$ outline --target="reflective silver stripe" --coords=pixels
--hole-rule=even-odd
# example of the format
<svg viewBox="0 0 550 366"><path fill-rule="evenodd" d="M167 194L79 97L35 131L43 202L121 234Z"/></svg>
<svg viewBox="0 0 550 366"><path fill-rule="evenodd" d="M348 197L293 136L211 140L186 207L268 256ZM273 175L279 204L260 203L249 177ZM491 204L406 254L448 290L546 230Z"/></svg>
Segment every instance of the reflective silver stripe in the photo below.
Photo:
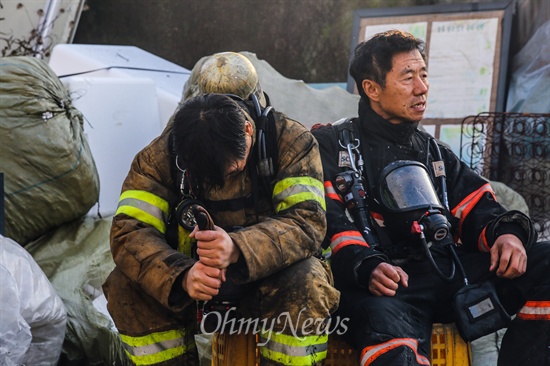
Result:
<svg viewBox="0 0 550 366"><path fill-rule="evenodd" d="M332 185L325 185L325 194L328 195L338 195L337 191L336 191Z"/></svg>
<svg viewBox="0 0 550 366"><path fill-rule="evenodd" d="M299 357L303 356L307 356L329 350L328 349L328 343L315 344L304 346L293 346L287 345L273 341L272 339L268 341L268 339L260 336L260 342L258 343L264 344L267 349L290 356L295 356Z"/></svg>
<svg viewBox="0 0 550 366"><path fill-rule="evenodd" d="M294 195L305 192L311 192L318 196L322 198L324 197L324 189L322 190L317 187L311 185L301 184L297 184L290 186L285 189L280 193L274 196L274 200L277 204L283 201L287 198Z"/></svg>
<svg viewBox="0 0 550 366"><path fill-rule="evenodd" d="M485 193L489 192L495 197L494 191L492 189L489 183L487 183L481 187L477 190L473 192L461 201L455 208L451 210L451 213L462 221L464 220L463 216L463 212L468 209L468 212L481 198Z"/></svg>
<svg viewBox="0 0 550 366"><path fill-rule="evenodd" d="M332 184L332 182L328 181L323 182L325 190L325 195L326 197L336 201L343 202L342 197L337 193Z"/></svg>
<svg viewBox="0 0 550 366"><path fill-rule="evenodd" d="M550 301L527 301L523 307L522 307L518 313L518 315L521 319L540 320L550 320Z"/></svg>
<svg viewBox="0 0 550 366"><path fill-rule="evenodd" d="M167 220L167 216L165 212L160 208L149 203L145 201L133 198L125 198L119 201L118 207L127 206L135 207L136 208L147 213L161 221L166 222Z"/></svg>
<svg viewBox="0 0 550 366"><path fill-rule="evenodd" d="M132 347L125 343L122 343L124 347L131 355L135 356L139 356L150 355L154 354L170 349L184 346L184 342L182 338L178 338L176 339L166 340L158 342L154 344L141 346L136 346Z"/></svg>
<svg viewBox="0 0 550 366"><path fill-rule="evenodd" d="M337 236L333 236L333 240L331 241L330 246L333 249L346 242L348 242L359 245L368 246L367 242L364 239L358 231L356 235L346 235L335 237Z"/></svg>
<svg viewBox="0 0 550 366"><path fill-rule="evenodd" d="M418 353L418 344L416 340L408 338L401 338L399 339L394 339L389 341L372 347L366 352L364 354L360 361L361 365L365 366L369 364L383 354L391 350L400 346L407 346L414 351L416 358L417 363L429 366L430 362L427 358L419 354Z"/></svg>
<svg viewBox="0 0 550 366"><path fill-rule="evenodd" d="M317 201L325 209L324 188L321 182L313 179L313 178L303 178L288 178L278 183L274 190L273 203L276 208L276 213L289 208L299 203L310 200ZM313 184L303 183L300 182L308 182ZM318 186L313 185L317 182Z"/></svg>

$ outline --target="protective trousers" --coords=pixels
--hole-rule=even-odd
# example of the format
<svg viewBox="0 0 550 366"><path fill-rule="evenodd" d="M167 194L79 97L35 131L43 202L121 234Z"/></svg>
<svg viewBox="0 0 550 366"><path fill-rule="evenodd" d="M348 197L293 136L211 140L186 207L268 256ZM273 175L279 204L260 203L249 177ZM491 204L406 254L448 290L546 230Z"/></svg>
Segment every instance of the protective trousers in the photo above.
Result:
<svg viewBox="0 0 550 366"><path fill-rule="evenodd" d="M330 324L330 316L337 308L340 294L332 285L332 275L326 263L313 257L296 263L266 278L256 282L252 291L241 300L235 311L238 317L220 315L218 319L225 319L208 332L220 331L231 332L253 332L260 335L260 355L261 365L312 365L322 362L326 357L328 337L327 328ZM171 313L129 281L119 270L115 269L105 283L104 290L108 301L107 306L118 330L127 355L133 364L166 366L179 365L198 365L198 355L193 336L199 329L196 319L196 306L191 306L180 314Z"/></svg>
<svg viewBox="0 0 550 366"><path fill-rule="evenodd" d="M341 298L340 307L335 315L349 318L350 329L345 335L348 341L358 349L360 354L360 365L384 366L389 365L430 365L430 346L432 323L454 323L453 304L453 297L464 284L458 270L452 281L447 281L436 274L431 263L427 260L408 262L400 265L409 276L408 287L400 286L395 296L391 297L373 295L366 289L341 289ZM550 365L550 242L539 242L528 250L527 272L522 276L510 280L499 278L488 271L490 264L490 253L469 253L457 251L470 283L477 283L488 279L494 283L500 301L508 314L517 314L509 326L503 340L498 362L498 366L513 366ZM435 262L444 274L451 274L450 258L442 248L431 248Z"/></svg>

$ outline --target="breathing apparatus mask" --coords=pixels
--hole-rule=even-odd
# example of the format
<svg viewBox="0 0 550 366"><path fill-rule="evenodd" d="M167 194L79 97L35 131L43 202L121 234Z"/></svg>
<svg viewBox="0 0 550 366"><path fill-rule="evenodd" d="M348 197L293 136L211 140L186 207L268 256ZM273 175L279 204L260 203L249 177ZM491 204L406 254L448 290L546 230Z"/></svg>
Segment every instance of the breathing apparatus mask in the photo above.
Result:
<svg viewBox="0 0 550 366"><path fill-rule="evenodd" d="M385 215L384 223L390 230L399 232L407 239L414 239L415 236L420 235L420 239L426 241L428 247L434 244L439 245L448 245L453 244L451 233L451 226L444 213L444 208L440 201L430 178L426 167L421 163L414 161L399 160L392 163L383 169L379 185L380 189L381 204L390 215Z"/></svg>
<svg viewBox="0 0 550 366"><path fill-rule="evenodd" d="M456 265L462 274L464 286L456 293L453 303L456 324L460 334L467 341L471 341L502 328L506 327L510 323L510 318L500 302L494 286L490 281L475 284L469 284L466 274L455 251L451 234L451 226L443 212L445 208L441 203L430 178L427 168L421 163L414 161L397 161L387 166L381 173L380 190L381 203L390 214L385 223L390 230L405 230L413 236L418 235L427 256L438 275L446 281L453 281ZM445 247L450 255L451 267L451 275L445 275L438 267L433 258L429 249L433 245L439 245ZM442 183L442 195L446 203L446 187Z"/></svg>

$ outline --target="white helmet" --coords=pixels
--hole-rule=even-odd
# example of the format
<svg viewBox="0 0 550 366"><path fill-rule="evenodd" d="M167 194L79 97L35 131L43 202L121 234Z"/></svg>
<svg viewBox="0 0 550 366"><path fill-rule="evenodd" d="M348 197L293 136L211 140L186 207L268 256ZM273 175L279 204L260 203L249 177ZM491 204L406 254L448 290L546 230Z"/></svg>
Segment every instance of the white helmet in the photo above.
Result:
<svg viewBox="0 0 550 366"><path fill-rule="evenodd" d="M232 52L224 52L201 58L193 68L191 75L184 88L183 100L204 93L211 93L234 94L244 99L248 99L252 93L257 97L261 105L265 107L266 103L256 70L248 58L238 53Z"/></svg>

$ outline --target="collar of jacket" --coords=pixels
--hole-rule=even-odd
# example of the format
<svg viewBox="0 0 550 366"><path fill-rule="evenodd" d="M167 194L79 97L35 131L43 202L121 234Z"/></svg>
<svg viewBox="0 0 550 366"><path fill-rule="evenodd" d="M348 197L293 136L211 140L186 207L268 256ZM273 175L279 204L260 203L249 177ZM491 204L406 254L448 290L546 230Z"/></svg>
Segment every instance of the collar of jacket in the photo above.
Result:
<svg viewBox="0 0 550 366"><path fill-rule="evenodd" d="M412 146L412 137L420 122L396 124L393 124L382 117L372 110L369 103L364 102L362 98L359 102L359 118L362 131L368 136L375 136L406 146Z"/></svg>

